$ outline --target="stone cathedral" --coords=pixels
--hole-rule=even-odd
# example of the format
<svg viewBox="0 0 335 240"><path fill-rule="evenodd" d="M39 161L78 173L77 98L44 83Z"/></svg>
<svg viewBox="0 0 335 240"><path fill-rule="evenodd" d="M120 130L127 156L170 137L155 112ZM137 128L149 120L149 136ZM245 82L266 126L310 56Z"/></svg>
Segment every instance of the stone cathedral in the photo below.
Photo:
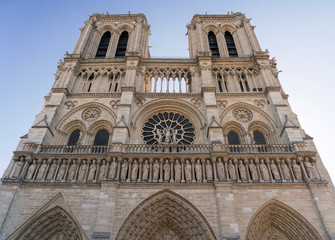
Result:
<svg viewBox="0 0 335 240"><path fill-rule="evenodd" d="M195 15L187 27L189 46L189 58L151 58L149 50L150 27L144 14L128 14L122 15L94 14L86 21L74 50L59 61L53 87L45 99L45 103L27 134L22 136L9 165L2 178L0 196L0 224L1 239L19 239L84 240L88 239L201 240L245 239L250 240L308 240L335 239L335 193L333 185L310 136L305 133L288 102L288 96L280 85L275 59L269 57L269 52L261 49L249 19L242 13L232 13L225 15Z"/></svg>

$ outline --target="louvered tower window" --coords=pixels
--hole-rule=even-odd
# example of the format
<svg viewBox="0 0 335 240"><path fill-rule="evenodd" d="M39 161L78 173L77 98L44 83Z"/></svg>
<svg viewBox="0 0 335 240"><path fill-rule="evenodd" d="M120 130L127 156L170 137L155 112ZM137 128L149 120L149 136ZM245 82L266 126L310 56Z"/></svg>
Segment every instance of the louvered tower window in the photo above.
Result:
<svg viewBox="0 0 335 240"><path fill-rule="evenodd" d="M109 32L105 32L103 36L101 38L97 52L95 58L105 58L107 51L111 36L111 33Z"/></svg>
<svg viewBox="0 0 335 240"><path fill-rule="evenodd" d="M215 34L211 31L208 34L208 39L209 45L212 55L212 57L220 57L218 46Z"/></svg>
<svg viewBox="0 0 335 240"><path fill-rule="evenodd" d="M101 130L96 134L94 142L94 145L99 146L109 145L108 144L109 136L109 132L106 130Z"/></svg>
<svg viewBox="0 0 335 240"><path fill-rule="evenodd" d="M225 40L227 45L228 51L230 57L236 57L238 56L234 41L233 37L230 32L226 31L225 34Z"/></svg>
<svg viewBox="0 0 335 240"><path fill-rule="evenodd" d="M125 56L127 48L128 38L129 38L128 33L127 31L124 31L120 36L118 43L116 52L115 57L117 58L121 58Z"/></svg>

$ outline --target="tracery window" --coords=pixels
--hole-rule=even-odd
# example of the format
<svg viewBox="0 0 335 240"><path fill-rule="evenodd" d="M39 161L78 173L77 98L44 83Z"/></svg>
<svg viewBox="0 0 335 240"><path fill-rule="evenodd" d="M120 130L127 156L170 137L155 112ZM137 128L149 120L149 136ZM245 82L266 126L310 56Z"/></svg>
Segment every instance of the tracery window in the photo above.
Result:
<svg viewBox="0 0 335 240"><path fill-rule="evenodd" d="M263 133L262 133L259 131L254 131L253 133L255 144L266 144L266 141L264 136Z"/></svg>
<svg viewBox="0 0 335 240"><path fill-rule="evenodd" d="M195 130L192 123L187 118L182 115L178 113L170 112L164 112L153 115L145 124L142 130L142 135L143 139L146 144L154 145L169 144L175 144L188 145L193 143L195 138Z"/></svg>
<svg viewBox="0 0 335 240"><path fill-rule="evenodd" d="M219 92L228 92L228 86L226 77L220 73L217 73L216 77L217 77L218 84L218 88Z"/></svg>
<svg viewBox="0 0 335 240"><path fill-rule="evenodd" d="M216 37L214 33L211 31L208 33L208 37L209 47L211 51L212 55L212 57L220 57L219 50Z"/></svg>
<svg viewBox="0 0 335 240"><path fill-rule="evenodd" d="M80 134L80 130L78 129L76 130L74 130L71 134L69 138L68 143L68 144L66 145L71 146L77 145L78 139L79 141Z"/></svg>
<svg viewBox="0 0 335 240"><path fill-rule="evenodd" d="M96 137L95 135L94 145L99 146L103 146L108 145L109 136L109 132L106 130L99 130L101 131L97 132Z"/></svg>
<svg viewBox="0 0 335 240"><path fill-rule="evenodd" d="M120 58L125 57L127 46L129 36L127 31L125 31L121 33L118 43L116 51L115 58Z"/></svg>
<svg viewBox="0 0 335 240"><path fill-rule="evenodd" d="M228 51L230 57L237 57L238 55L234 41L233 37L229 31L226 31L225 34L225 39Z"/></svg>
<svg viewBox="0 0 335 240"><path fill-rule="evenodd" d="M240 144L240 142L238 134L232 131L230 131L227 136L228 138L228 143L231 145L236 145Z"/></svg>
<svg viewBox="0 0 335 240"><path fill-rule="evenodd" d="M105 58L107 51L111 36L111 33L108 31L104 33L104 34L101 38L98 48L95 58Z"/></svg>

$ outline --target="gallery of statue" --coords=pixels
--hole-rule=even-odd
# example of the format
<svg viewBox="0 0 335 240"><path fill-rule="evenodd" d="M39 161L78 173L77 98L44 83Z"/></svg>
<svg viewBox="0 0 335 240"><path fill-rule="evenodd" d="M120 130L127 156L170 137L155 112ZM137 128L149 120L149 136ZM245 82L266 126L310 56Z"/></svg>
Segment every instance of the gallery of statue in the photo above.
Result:
<svg viewBox="0 0 335 240"><path fill-rule="evenodd" d="M330 178L317 152L312 138L305 133L288 102L288 96L281 87L275 59L261 49L249 19L241 12L224 15L195 15L187 27L189 46L189 58L151 58L148 43L151 29L144 14L111 15L94 14L86 21L74 50L59 61L53 87L45 99L45 103L27 134L22 136L11 161L2 178L0 196L0 239L49 239L56 240L79 239L156 240L163 239L186 240L209 240L236 239L261 240L275 239L290 240L306 239L310 240L335 239L335 191Z"/></svg>

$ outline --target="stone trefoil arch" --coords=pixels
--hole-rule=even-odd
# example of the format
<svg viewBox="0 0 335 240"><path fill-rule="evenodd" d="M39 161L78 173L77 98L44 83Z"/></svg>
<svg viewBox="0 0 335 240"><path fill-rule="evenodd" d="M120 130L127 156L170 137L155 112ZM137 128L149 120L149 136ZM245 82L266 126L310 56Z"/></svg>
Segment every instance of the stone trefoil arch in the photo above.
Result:
<svg viewBox="0 0 335 240"><path fill-rule="evenodd" d="M216 239L215 235L205 217L187 200L175 193L169 190L163 190L153 195L138 205L128 216L121 227L116 237L117 240L148 239L154 239L158 236L164 235L164 231L168 231L170 236L171 235L175 236L175 239L193 239L212 240Z"/></svg>

